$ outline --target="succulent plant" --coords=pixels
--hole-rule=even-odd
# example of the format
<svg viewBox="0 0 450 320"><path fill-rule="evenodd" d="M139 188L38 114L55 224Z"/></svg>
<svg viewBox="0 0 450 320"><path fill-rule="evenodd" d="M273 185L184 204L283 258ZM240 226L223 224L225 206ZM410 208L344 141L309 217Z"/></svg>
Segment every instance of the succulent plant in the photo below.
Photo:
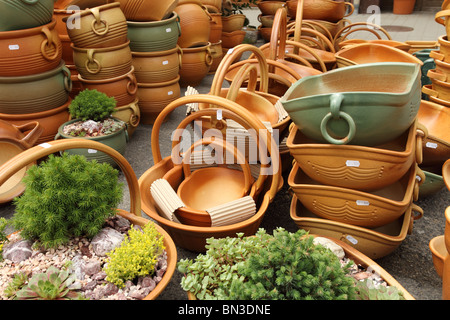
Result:
<svg viewBox="0 0 450 320"><path fill-rule="evenodd" d="M359 300L405 300L402 292L398 288L394 286L374 285L370 279L366 279L363 281L357 281L356 286L357 291Z"/></svg>
<svg viewBox="0 0 450 320"><path fill-rule="evenodd" d="M71 274L66 270L61 270L53 266L51 266L46 273L41 273L33 275L26 286L16 293L16 299L21 300L75 300L82 299L82 295L68 287L76 280L75 274Z"/></svg>

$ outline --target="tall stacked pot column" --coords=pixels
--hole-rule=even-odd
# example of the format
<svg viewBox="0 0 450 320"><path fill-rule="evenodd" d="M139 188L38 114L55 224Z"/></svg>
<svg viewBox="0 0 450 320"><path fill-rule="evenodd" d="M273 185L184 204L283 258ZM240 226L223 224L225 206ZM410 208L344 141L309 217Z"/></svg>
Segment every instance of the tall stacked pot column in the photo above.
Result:
<svg viewBox="0 0 450 320"><path fill-rule="evenodd" d="M162 0L156 1L130 1L119 1L127 19L128 31L128 36L132 53L132 61L137 81L137 93L141 115L141 124L152 124L163 108L172 101L180 97L179 72L181 60L181 51L176 43L180 35L179 16L173 11L179 0L171 1Z"/></svg>
<svg viewBox="0 0 450 320"><path fill-rule="evenodd" d="M53 17L54 0L20 1L2 0L0 4L0 39L1 47L5 49L0 52L0 119L15 125L23 125L33 121L38 121L44 129L36 144L52 140L60 124L68 120L68 105L70 101L69 93L71 89L70 73L62 59L62 45L56 29L56 21Z"/></svg>

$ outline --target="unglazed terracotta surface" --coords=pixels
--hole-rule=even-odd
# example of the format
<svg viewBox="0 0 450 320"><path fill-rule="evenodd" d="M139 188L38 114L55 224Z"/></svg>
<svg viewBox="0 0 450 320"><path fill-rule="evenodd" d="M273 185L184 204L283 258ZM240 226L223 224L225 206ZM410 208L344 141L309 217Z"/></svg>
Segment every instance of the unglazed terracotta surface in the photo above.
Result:
<svg viewBox="0 0 450 320"><path fill-rule="evenodd" d="M156 1L150 0L114 0L120 3L120 7L128 21L158 21L163 19L170 15L177 5L179 1L175 0Z"/></svg>

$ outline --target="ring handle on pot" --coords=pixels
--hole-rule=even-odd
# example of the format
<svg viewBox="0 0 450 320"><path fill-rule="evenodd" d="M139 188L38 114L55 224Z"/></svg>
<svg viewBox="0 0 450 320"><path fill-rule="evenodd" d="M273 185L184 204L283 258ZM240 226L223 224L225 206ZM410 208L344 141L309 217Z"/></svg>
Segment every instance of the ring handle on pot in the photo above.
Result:
<svg viewBox="0 0 450 320"><path fill-rule="evenodd" d="M415 155L416 163L421 164L423 161L423 142L428 136L428 131L425 125L424 125L419 122L417 122L416 131L416 136Z"/></svg>
<svg viewBox="0 0 450 320"><path fill-rule="evenodd" d="M205 62L207 66L211 66L214 60L212 54L210 47L211 46L207 46L205 52Z"/></svg>
<svg viewBox="0 0 450 320"><path fill-rule="evenodd" d="M244 184L243 195L248 195L252 184L253 180L250 167L247 161L240 151L233 145L232 145L225 140L219 139L206 138L199 140L192 144L190 148L186 152L183 159L182 164L183 171L185 178L189 177L191 175L190 162L190 157L194 149L200 145L213 145L217 147L222 147L229 152L233 151L234 160L241 166L244 176ZM226 165L224 160L223 162L223 153L215 156L219 156L218 164Z"/></svg>
<svg viewBox="0 0 450 320"><path fill-rule="evenodd" d="M416 165L416 175L414 183L413 192L413 201L417 201L419 197L419 193L420 185L424 182L426 178L425 173L421 170L417 164Z"/></svg>
<svg viewBox="0 0 450 320"><path fill-rule="evenodd" d="M351 3L346 1L344 2L345 4L346 5L350 7L348 11L349 11L348 13L344 15L344 18L350 16L354 11L354 5ZM346 10L347 12L347 9Z"/></svg>
<svg viewBox="0 0 450 320"><path fill-rule="evenodd" d="M138 89L137 80L134 74L134 72L131 72L127 74L128 81L126 87L128 94L133 95L135 95L136 94Z"/></svg>
<svg viewBox="0 0 450 320"><path fill-rule="evenodd" d="M131 103L129 106L129 107L132 111L132 113L130 115L129 124L134 128L135 128L139 125L140 121L140 111L137 103Z"/></svg>
<svg viewBox="0 0 450 320"><path fill-rule="evenodd" d="M245 63L239 70L233 79L228 92L226 98L232 101L236 101L237 96L241 87L247 76L250 76L247 84L247 91L251 92L255 92L256 88L258 74L257 73L257 68L255 64Z"/></svg>
<svg viewBox="0 0 450 320"><path fill-rule="evenodd" d="M262 122L249 111L238 104L225 98L218 96L214 96L210 94L196 94L181 97L171 102L160 112L153 125L151 137L151 146L154 163L155 165L162 160L161 151L159 141L160 127L167 116L175 109L190 103L200 103L211 104L234 113L240 118L242 123L246 129L252 128L258 133L261 143L260 148L265 148L264 152L260 152L262 158L261 161L262 164L261 169L262 174L272 176L272 183L269 190L265 195L271 201L276 195L281 177L279 150L275 141L269 130L264 126ZM263 167L269 166L267 159L269 154L271 158L271 168L267 169L263 172Z"/></svg>
<svg viewBox="0 0 450 320"><path fill-rule="evenodd" d="M71 78L71 73L69 69L64 65L62 68L62 70L64 74L64 82L65 90L70 93L72 90L72 86L73 84Z"/></svg>
<svg viewBox="0 0 450 320"><path fill-rule="evenodd" d="M59 49L54 40L53 34L50 31L47 27L48 26L44 26L40 31L44 33L45 37L41 44L41 52L44 58L49 61L55 60L59 55ZM51 48L52 46L56 49L53 55L49 55L46 50L47 48Z"/></svg>
<svg viewBox="0 0 450 320"><path fill-rule="evenodd" d="M430 85L426 85L422 86L422 92L427 95L437 98L439 98L439 94L438 91L432 89Z"/></svg>
<svg viewBox="0 0 450 320"><path fill-rule="evenodd" d="M447 75L437 71L436 69L429 69L427 73L427 76L431 79L437 80L445 82L447 82L448 77Z"/></svg>
<svg viewBox="0 0 450 320"><path fill-rule="evenodd" d="M340 107L344 97L341 93L336 93L331 95L330 100L330 107L331 111L323 118L320 125L320 129L323 137L330 143L340 145L349 143L354 137L356 130L356 126L354 121L352 117L346 112L340 111ZM344 119L348 123L349 127L349 131L346 137L340 139L336 139L330 136L327 129L328 122L331 118L338 119Z"/></svg>
<svg viewBox="0 0 450 320"><path fill-rule="evenodd" d="M85 67L88 72L92 74L95 74L99 73L102 68L100 62L96 59L94 57L95 49L87 49L87 58L88 58L85 62ZM88 65L93 64L97 67L95 69L91 69Z"/></svg>
<svg viewBox="0 0 450 320"><path fill-rule="evenodd" d="M21 131L23 133L24 133L28 131L30 132L24 137L20 140L20 143L27 149L32 147L36 142L41 135L43 131L43 129L40 124L39 122L35 121L21 125L12 125Z"/></svg>
<svg viewBox="0 0 450 320"><path fill-rule="evenodd" d="M94 7L94 8L89 9L89 10L92 14L94 16L94 20L92 20L91 27L92 30L96 35L101 36L105 35L109 30L109 25L107 21L102 19L101 20L99 9ZM96 25L101 25L103 24L105 29L103 31L99 31L96 27Z"/></svg>
<svg viewBox="0 0 450 320"><path fill-rule="evenodd" d="M449 15L450 17L450 10L448 9L444 10L442 10L436 13L435 17L435 21L440 24L443 25L445 25L445 23L448 18Z"/></svg>
<svg viewBox="0 0 450 320"><path fill-rule="evenodd" d="M434 59L436 59L440 61L445 61L445 55L441 53L438 51L432 50L434 51L430 51L429 56Z"/></svg>
<svg viewBox="0 0 450 320"><path fill-rule="evenodd" d="M107 154L116 162L121 169L125 177L128 184L130 196L130 212L141 217L141 203L139 186L138 181L132 167L126 159L117 151L105 144L92 140L77 138L70 139L56 140L40 144L24 151L4 163L0 168L0 186L8 180L14 174L29 164L54 153L65 150L78 148L98 150Z"/></svg>

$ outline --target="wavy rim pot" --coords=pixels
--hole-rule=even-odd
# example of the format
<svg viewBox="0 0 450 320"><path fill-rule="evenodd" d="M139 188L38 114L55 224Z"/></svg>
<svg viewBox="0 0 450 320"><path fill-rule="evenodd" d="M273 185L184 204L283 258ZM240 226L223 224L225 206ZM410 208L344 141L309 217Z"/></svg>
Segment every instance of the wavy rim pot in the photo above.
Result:
<svg viewBox="0 0 450 320"><path fill-rule="evenodd" d="M98 142L85 139L71 139L65 140L51 141L47 143L38 145L25 151L11 159L0 167L0 186L15 173L30 164L53 153L61 152L65 150L74 149L80 149L95 150L107 154L121 170L127 182L130 195L130 210L117 209L118 214L136 224L142 226L147 223L154 223L150 220L146 219L141 216L140 194L139 185L135 174L131 166L128 162L120 153L104 144ZM167 253L167 269L161 280L156 286L143 300L150 300L155 299L166 287L169 283L176 269L177 257L177 252L175 244L168 233L162 228L155 224L156 229L164 238L164 243Z"/></svg>
<svg viewBox="0 0 450 320"><path fill-rule="evenodd" d="M306 136L314 140L336 144L353 144L371 146L383 144L399 136L409 128L415 119L419 108L421 99L420 86L420 80L421 70L419 64L389 62L391 63L375 63L351 66L329 71L325 73L300 79L289 88L280 100L283 106L293 121Z"/></svg>

